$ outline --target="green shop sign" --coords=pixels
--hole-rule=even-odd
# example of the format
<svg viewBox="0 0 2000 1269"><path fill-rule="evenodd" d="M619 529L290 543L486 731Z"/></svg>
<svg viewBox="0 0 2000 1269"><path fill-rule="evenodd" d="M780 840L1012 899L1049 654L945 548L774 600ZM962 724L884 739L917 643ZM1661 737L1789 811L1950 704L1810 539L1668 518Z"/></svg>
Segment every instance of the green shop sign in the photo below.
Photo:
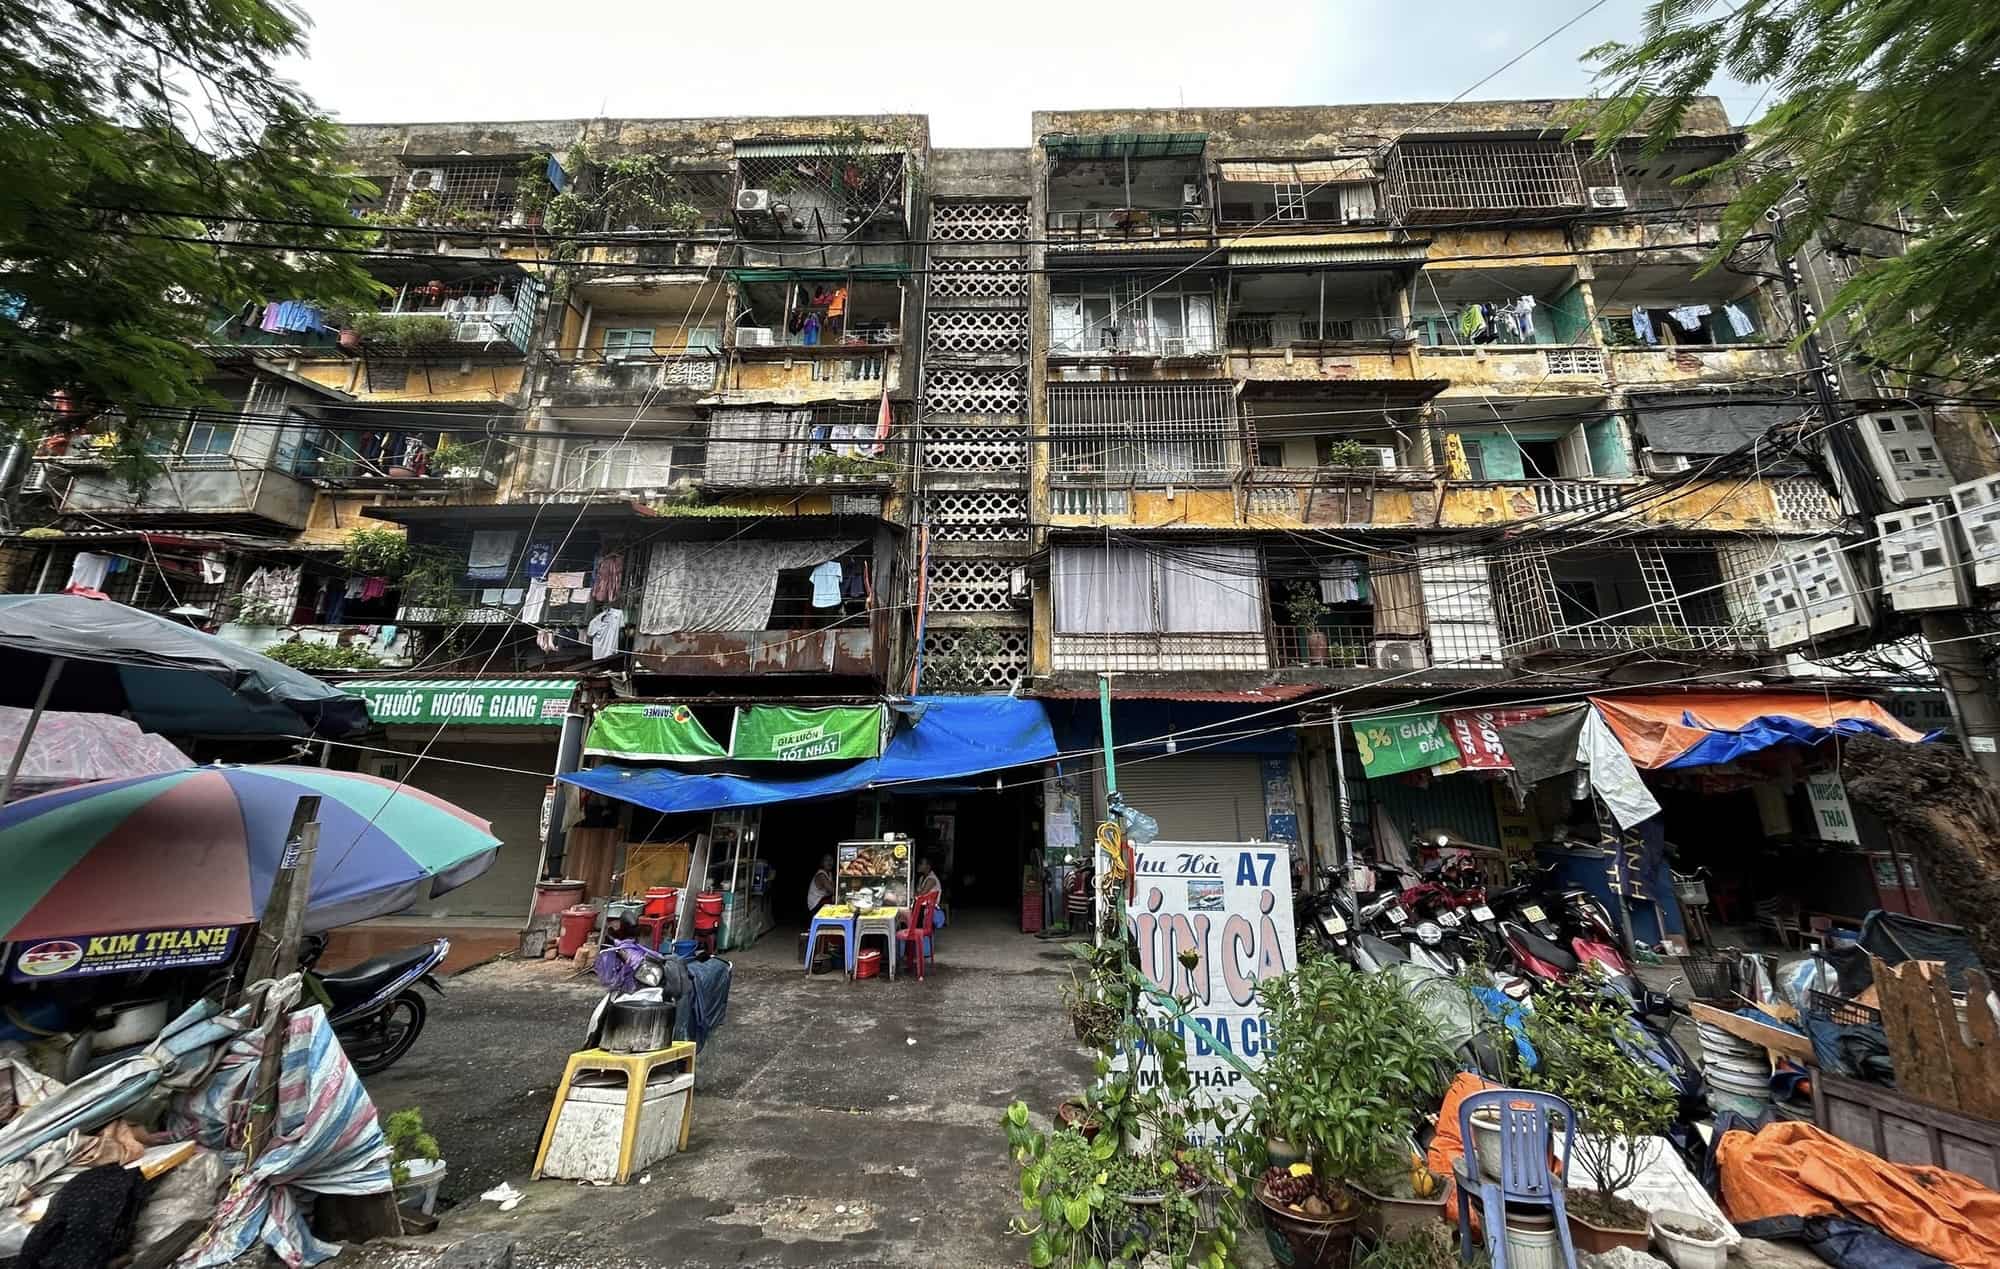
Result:
<svg viewBox="0 0 2000 1269"><path fill-rule="evenodd" d="M739 760L805 761L848 760L875 757L881 752L881 707L864 706L803 709L772 705L738 707L735 717L729 756Z"/></svg>
<svg viewBox="0 0 2000 1269"><path fill-rule="evenodd" d="M685 704L635 704L611 704L597 711L586 740L585 754L614 758L694 761L725 758L727 753Z"/></svg>
<svg viewBox="0 0 2000 1269"><path fill-rule="evenodd" d="M1366 776L1371 778L1385 776L1459 760L1462 756L1449 728L1443 725L1438 711L1379 717L1353 722L1352 729Z"/></svg>
<svg viewBox="0 0 2000 1269"><path fill-rule="evenodd" d="M385 680L344 684L342 689L365 700L372 721L384 725L561 726L576 687L576 680L459 680Z"/></svg>

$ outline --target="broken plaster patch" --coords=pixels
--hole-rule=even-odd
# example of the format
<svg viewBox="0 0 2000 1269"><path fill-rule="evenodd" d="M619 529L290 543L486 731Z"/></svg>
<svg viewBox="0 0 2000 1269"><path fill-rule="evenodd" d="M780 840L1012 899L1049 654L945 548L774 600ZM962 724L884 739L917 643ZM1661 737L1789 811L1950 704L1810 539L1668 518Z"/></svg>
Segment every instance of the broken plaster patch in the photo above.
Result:
<svg viewBox="0 0 2000 1269"><path fill-rule="evenodd" d="M791 1196L784 1196L758 1203L740 1204L727 1213L707 1218L721 1224L756 1226L767 1236L785 1242L810 1241L836 1241L877 1227L875 1210L870 1204Z"/></svg>

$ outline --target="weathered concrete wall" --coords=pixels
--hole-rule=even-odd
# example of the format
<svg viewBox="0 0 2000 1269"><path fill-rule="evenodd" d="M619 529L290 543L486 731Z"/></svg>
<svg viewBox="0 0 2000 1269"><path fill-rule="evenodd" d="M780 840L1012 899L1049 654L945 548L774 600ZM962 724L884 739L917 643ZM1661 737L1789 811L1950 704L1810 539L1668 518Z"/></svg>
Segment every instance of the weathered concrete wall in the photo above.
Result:
<svg viewBox="0 0 2000 1269"><path fill-rule="evenodd" d="M930 191L933 196L951 198L1010 197L1019 198L1028 195L1033 176L1032 152L1026 147L1014 148L941 148L931 152Z"/></svg>
<svg viewBox="0 0 2000 1269"><path fill-rule="evenodd" d="M1575 99L1391 103L1288 107L1237 107L1063 111L1035 111L1031 120L1035 139L1053 133L1098 134L1124 132L1207 132L1210 157L1271 157L1324 154L1337 149L1383 145L1401 135L1430 136L1489 131L1536 132L1558 137L1568 129ZM1726 135L1734 132L1720 98L1698 97L1687 114L1684 136Z"/></svg>
<svg viewBox="0 0 2000 1269"><path fill-rule="evenodd" d="M504 156L546 152L562 153L581 139L603 154L664 153L693 165L726 165L738 140L818 137L849 127L912 142L920 158L929 150L928 116L898 113L894 115L747 116L665 119L583 119L501 122L367 123L344 125L347 154L366 172L393 170L404 157Z"/></svg>

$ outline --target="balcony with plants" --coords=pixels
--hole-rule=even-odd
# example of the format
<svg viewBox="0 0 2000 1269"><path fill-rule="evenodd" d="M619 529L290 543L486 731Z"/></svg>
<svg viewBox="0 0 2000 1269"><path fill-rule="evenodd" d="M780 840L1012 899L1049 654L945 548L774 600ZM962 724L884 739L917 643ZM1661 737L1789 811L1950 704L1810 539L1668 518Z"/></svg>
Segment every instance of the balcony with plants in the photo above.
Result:
<svg viewBox="0 0 2000 1269"><path fill-rule="evenodd" d="M926 142L919 128L890 120L878 126L845 125L811 138L744 139L736 141L731 203L742 268L786 268L803 263L830 269L881 267L907 268L912 255L907 242L917 199L918 155Z"/></svg>
<svg viewBox="0 0 2000 1269"><path fill-rule="evenodd" d="M1053 251L1094 249L1118 246L1144 247L1197 245L1212 236L1215 226L1204 157L1207 139L1204 133L1053 134L1040 139L1047 162L1045 228Z"/></svg>

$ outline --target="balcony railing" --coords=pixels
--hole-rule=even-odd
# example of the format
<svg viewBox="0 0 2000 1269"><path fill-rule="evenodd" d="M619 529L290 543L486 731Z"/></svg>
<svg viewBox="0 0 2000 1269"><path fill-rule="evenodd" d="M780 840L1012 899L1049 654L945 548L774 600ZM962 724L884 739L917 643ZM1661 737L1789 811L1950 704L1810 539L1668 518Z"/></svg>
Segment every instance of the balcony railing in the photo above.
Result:
<svg viewBox="0 0 2000 1269"><path fill-rule="evenodd" d="M1545 515L1613 511L1619 507L1624 484L1577 480L1544 480L1531 483L1538 513Z"/></svg>
<svg viewBox="0 0 2000 1269"><path fill-rule="evenodd" d="M490 488L497 486L509 448L495 437L437 446L435 432L417 434L423 449L423 467L408 465L411 456L405 434L391 433L375 457L360 453L343 444L324 444L315 451L301 455L292 470L305 478L350 488L413 489L440 489L469 486Z"/></svg>
<svg viewBox="0 0 2000 1269"><path fill-rule="evenodd" d="M1208 234L1212 223L1210 210L1202 206L1164 206L1160 207L1129 207L1053 210L1047 213L1046 225L1052 240L1135 240Z"/></svg>
<svg viewBox="0 0 2000 1269"><path fill-rule="evenodd" d="M1069 633L1057 631L1052 640L1053 669L1062 670L1189 671L1268 669L1271 660L1263 632Z"/></svg>
<svg viewBox="0 0 2000 1269"><path fill-rule="evenodd" d="M1279 667L1367 668L1372 664L1371 650L1374 633L1372 625L1348 623L1314 626L1278 625L1271 627L1271 649L1274 662Z"/></svg>
<svg viewBox="0 0 2000 1269"><path fill-rule="evenodd" d="M1239 314L1229 319L1227 330L1229 346L1236 348L1283 347L1296 343L1379 341L1403 341L1412 338L1412 331L1399 319L1389 315L1329 317L1322 319L1315 314L1295 313Z"/></svg>
<svg viewBox="0 0 2000 1269"><path fill-rule="evenodd" d="M1083 332L1052 332L1049 350L1052 357L1119 357L1203 358L1214 357L1220 353L1212 330L1165 328L1143 320L1103 326Z"/></svg>
<svg viewBox="0 0 2000 1269"><path fill-rule="evenodd" d="M1763 629L1751 624L1622 625L1594 623L1559 628L1520 641L1517 645L1521 652L1554 651L1651 651L1717 654L1745 654L1763 651L1768 645Z"/></svg>
<svg viewBox="0 0 2000 1269"><path fill-rule="evenodd" d="M661 350L650 356L607 359L596 353L554 362L548 369L550 390L588 395L679 390L703 392L713 390L718 380L723 357L719 350L696 350L681 351Z"/></svg>

